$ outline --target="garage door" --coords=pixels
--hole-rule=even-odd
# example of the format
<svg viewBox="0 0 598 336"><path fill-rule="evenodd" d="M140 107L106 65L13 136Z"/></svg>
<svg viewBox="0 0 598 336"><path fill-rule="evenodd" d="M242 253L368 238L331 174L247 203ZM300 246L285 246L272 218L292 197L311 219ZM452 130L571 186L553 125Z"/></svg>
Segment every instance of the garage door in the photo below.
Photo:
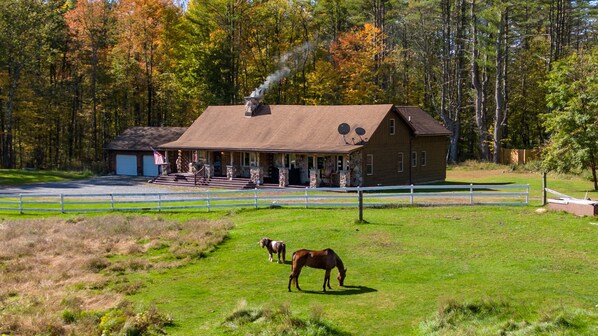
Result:
<svg viewBox="0 0 598 336"><path fill-rule="evenodd" d="M128 175L137 176L137 159L136 155L126 155L118 154L116 157L116 175Z"/></svg>
<svg viewBox="0 0 598 336"><path fill-rule="evenodd" d="M143 175L146 176L158 176L158 167L154 162L154 156L152 155L144 155L143 158Z"/></svg>

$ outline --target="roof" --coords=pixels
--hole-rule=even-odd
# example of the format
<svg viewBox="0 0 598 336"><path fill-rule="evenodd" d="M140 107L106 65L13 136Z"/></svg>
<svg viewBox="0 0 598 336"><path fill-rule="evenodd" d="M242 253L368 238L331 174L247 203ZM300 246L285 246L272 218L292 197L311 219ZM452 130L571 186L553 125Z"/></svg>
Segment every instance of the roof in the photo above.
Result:
<svg viewBox="0 0 598 336"><path fill-rule="evenodd" d="M396 106L397 110L405 122L409 125L416 136L429 136L449 135L453 134L429 114L417 106Z"/></svg>
<svg viewBox="0 0 598 336"><path fill-rule="evenodd" d="M380 125L388 113L395 109L391 103L382 105L344 105L322 106L286 105L261 105L252 117L245 117L245 105L221 106L209 106L203 113L178 140L159 146L164 149L195 149L241 151L316 153L349 153L363 147L362 143L353 143L352 138L358 138L353 131L360 126L366 132L363 138L369 138ZM433 135L451 134L423 110L406 106L407 115L411 115L411 125L415 134L430 135L435 131L441 132ZM338 133L338 128L341 123L347 123L352 131L345 139ZM432 122L439 126L433 128ZM424 119L417 123L416 119Z"/></svg>
<svg viewBox="0 0 598 336"><path fill-rule="evenodd" d="M132 127L129 128L119 135L106 146L105 149L110 150L146 151L150 151L153 148L157 148L160 144L178 139L187 129L187 127Z"/></svg>

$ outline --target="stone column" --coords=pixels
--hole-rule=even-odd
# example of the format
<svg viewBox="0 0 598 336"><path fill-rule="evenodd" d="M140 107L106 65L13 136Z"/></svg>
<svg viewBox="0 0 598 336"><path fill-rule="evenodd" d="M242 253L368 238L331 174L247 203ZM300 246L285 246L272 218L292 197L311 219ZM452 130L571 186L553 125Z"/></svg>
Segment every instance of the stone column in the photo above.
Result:
<svg viewBox="0 0 598 336"><path fill-rule="evenodd" d="M263 184L263 179L262 168L258 166L254 166L250 167L250 180L257 185Z"/></svg>
<svg viewBox="0 0 598 336"><path fill-rule="evenodd" d="M235 170L233 165L227 165L226 168L226 175L228 180L232 180L234 177Z"/></svg>
<svg viewBox="0 0 598 336"><path fill-rule="evenodd" d="M289 169L287 168L279 168L279 187L283 188L288 186L289 184Z"/></svg>
<svg viewBox="0 0 598 336"><path fill-rule="evenodd" d="M212 178L214 176L214 172L213 168L211 164L206 164L204 165L205 173L205 177L208 178Z"/></svg>
<svg viewBox="0 0 598 336"><path fill-rule="evenodd" d="M342 170L340 171L339 172L339 187L341 188L350 187L350 172L346 170Z"/></svg>
<svg viewBox="0 0 598 336"><path fill-rule="evenodd" d="M310 169L309 174L309 184L310 188L317 188L320 184L319 172L318 169Z"/></svg>

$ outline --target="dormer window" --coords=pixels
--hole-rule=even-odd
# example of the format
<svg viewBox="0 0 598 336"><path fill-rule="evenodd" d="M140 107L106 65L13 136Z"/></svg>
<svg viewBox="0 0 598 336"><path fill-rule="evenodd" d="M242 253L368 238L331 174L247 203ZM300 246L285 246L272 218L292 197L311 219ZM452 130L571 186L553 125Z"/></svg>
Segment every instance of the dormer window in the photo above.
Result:
<svg viewBox="0 0 598 336"><path fill-rule="evenodd" d="M395 123L395 119L390 119L389 122L389 133L390 135L394 135L395 133L396 124Z"/></svg>

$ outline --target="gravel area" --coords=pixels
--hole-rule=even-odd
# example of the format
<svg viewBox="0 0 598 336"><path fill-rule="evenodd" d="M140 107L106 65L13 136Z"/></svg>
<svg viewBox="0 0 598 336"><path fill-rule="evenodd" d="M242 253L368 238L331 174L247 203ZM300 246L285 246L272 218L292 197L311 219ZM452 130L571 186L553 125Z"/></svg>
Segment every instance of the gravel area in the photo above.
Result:
<svg viewBox="0 0 598 336"><path fill-rule="evenodd" d="M165 186L148 183L149 177L117 176L101 176L88 179L59 182L35 183L12 187L0 187L0 194L15 193L67 194L99 194L122 193L153 193L170 192L177 191Z"/></svg>

